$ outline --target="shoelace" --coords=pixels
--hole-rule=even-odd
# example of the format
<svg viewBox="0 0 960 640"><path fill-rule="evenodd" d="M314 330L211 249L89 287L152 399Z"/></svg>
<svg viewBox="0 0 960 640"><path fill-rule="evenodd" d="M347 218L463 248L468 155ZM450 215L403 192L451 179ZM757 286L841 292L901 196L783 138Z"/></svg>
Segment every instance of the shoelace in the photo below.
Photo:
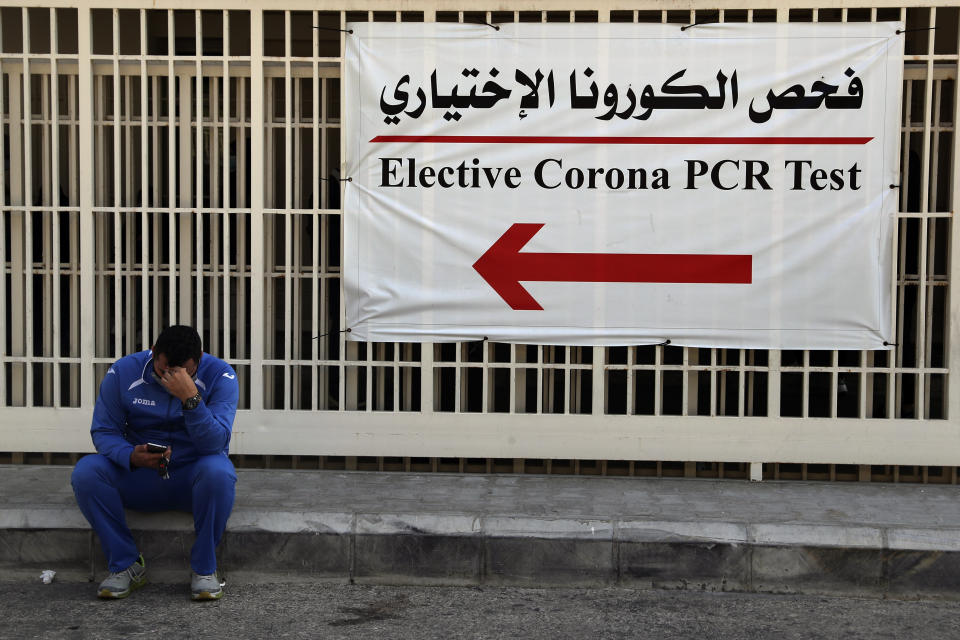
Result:
<svg viewBox="0 0 960 640"><path fill-rule="evenodd" d="M117 577L128 576L132 579L134 575L131 569L128 568L119 572L111 572L110 577L111 578Z"/></svg>
<svg viewBox="0 0 960 640"><path fill-rule="evenodd" d="M136 578L136 574L134 568L139 565L135 563L126 569L119 572L111 572L111 577L120 576L125 574L132 578Z"/></svg>

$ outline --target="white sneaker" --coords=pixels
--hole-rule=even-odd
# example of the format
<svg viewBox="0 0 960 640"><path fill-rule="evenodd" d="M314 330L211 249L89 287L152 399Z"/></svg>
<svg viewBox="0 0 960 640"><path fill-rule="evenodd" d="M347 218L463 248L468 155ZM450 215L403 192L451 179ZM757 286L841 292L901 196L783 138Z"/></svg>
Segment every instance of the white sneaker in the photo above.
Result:
<svg viewBox="0 0 960 640"><path fill-rule="evenodd" d="M191 598L194 600L215 600L221 598L223 594L222 585L216 573L208 575L200 575L193 571L191 582Z"/></svg>
<svg viewBox="0 0 960 640"><path fill-rule="evenodd" d="M111 573L98 587L98 597L106 599L119 599L127 597L132 591L146 584L146 569L144 560L141 554L135 563L123 571Z"/></svg>

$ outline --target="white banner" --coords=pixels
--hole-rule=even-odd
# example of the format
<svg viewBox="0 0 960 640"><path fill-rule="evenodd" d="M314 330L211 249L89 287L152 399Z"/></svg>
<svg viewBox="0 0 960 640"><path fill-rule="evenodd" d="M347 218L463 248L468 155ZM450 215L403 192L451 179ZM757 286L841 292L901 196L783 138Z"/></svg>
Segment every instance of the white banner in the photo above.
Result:
<svg viewBox="0 0 960 640"><path fill-rule="evenodd" d="M803 24L709 24L683 30L676 24L503 24L498 31L485 25L364 23L350 25L344 71L344 133L348 183L344 211L344 291L350 339L382 341L479 340L571 345L670 344L736 348L879 349L891 341L892 246L897 202L899 123L903 46L897 23Z"/></svg>

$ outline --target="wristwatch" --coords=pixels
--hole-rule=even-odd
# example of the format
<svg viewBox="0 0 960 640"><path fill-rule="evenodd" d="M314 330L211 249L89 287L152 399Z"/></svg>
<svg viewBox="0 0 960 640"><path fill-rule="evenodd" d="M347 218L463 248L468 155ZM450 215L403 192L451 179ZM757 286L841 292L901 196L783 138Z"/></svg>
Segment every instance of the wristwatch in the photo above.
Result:
<svg viewBox="0 0 960 640"><path fill-rule="evenodd" d="M198 391L195 395L183 401L182 402L184 410L192 410L196 408L200 403L202 399L201 395Z"/></svg>

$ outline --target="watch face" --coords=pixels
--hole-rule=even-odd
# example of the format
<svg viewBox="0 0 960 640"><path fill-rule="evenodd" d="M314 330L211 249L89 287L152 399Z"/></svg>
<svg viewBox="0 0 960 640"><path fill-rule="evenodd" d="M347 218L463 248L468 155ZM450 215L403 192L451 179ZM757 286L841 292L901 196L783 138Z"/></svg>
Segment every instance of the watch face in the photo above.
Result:
<svg viewBox="0 0 960 640"><path fill-rule="evenodd" d="M198 406L200 402L200 398L199 394L187 399L184 403L184 408L188 410L194 409Z"/></svg>

